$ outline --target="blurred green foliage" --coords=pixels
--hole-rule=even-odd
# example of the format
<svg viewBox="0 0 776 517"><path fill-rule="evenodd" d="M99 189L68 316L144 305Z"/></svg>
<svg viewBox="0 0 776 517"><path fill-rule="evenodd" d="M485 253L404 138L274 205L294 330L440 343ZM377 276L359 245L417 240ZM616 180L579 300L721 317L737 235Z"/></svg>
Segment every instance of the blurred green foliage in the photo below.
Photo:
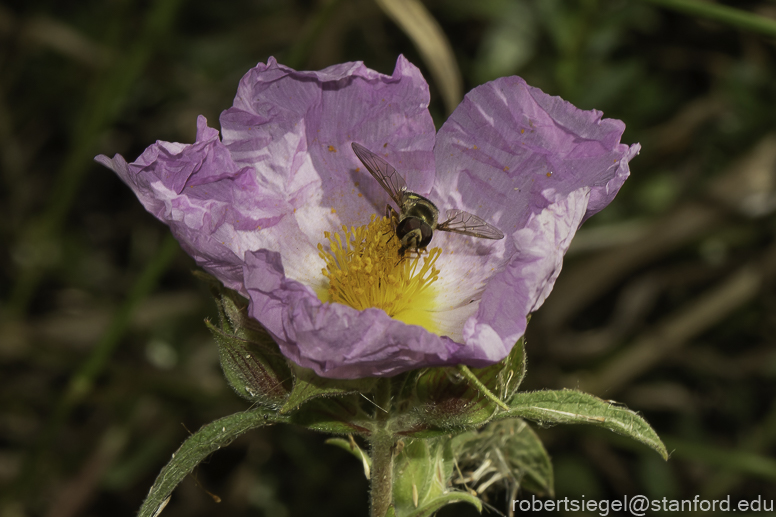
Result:
<svg viewBox="0 0 776 517"><path fill-rule="evenodd" d="M0 247L0 516L133 515L160 469L191 429L247 407L228 387L218 367L218 352L201 320L216 313L206 291L190 274L195 264L181 252L168 258L167 230L147 214L117 178L91 161L96 153L121 153L131 160L156 139L191 142L198 113L217 126L218 113L230 105L241 75L271 55L296 68L316 69L352 59L389 74L400 52L421 67L432 86L432 114L440 125L447 112L439 85L416 45L372 0L237 0L223 5L199 0L11 1L0 3L0 225L4 246ZM642 154L632 162L632 176L611 206L585 224L575 240L555 291L529 326L527 386L534 388L579 387L642 412L674 452L666 465L649 450L594 430L558 426L538 431L555 462L557 496L613 497L641 493L654 497L776 499L776 387L776 298L774 292L776 210L776 54L772 37L709 19L633 0L425 0L424 4L447 38L465 90L497 77L516 73L547 92L626 122L625 142L642 142ZM178 488L163 515L364 515L368 498L361 464L317 435L283 426L249 433L213 456ZM719 2L772 22L776 17L774 1ZM473 515L467 508L449 507L441 515ZM489 502L506 510L505 496Z"/></svg>

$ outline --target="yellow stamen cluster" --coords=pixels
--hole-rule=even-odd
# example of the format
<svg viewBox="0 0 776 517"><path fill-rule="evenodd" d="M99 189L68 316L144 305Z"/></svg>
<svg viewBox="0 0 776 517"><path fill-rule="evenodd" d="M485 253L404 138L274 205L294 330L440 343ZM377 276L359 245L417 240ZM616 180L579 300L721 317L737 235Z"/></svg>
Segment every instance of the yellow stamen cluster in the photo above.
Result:
<svg viewBox="0 0 776 517"><path fill-rule="evenodd" d="M329 250L325 250L322 244L318 245L319 255L327 263L322 272L329 280L328 301L342 303L359 310L374 307L382 309L393 318L409 309L424 309L413 305L428 294L427 288L438 279L439 271L434 265L442 250L435 248L423 255L407 251L403 258L399 253L401 245L388 218L378 218L373 215L369 224L356 228L343 226L344 239L339 233L324 232L324 236L329 242Z"/></svg>

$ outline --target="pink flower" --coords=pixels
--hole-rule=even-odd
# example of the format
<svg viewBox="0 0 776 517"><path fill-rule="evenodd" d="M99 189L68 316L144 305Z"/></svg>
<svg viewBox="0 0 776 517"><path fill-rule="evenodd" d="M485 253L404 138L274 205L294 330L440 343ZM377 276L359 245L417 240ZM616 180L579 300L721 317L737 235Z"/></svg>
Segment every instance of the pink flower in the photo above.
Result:
<svg viewBox="0 0 776 517"><path fill-rule="evenodd" d="M392 76L381 75L359 63L344 63L316 72L297 72L272 60L249 71L241 81L233 107L221 114L222 137L200 116L195 144L156 142L130 165L121 157L98 156L96 160L113 170L131 187L148 211L170 226L176 238L201 267L250 299L249 313L267 329L287 358L326 377L349 378L393 375L410 369L463 363L477 368L502 360L525 331L527 315L540 307L552 288L573 235L583 221L609 204L629 174L628 163L640 148L619 143L625 125L596 111L583 111L557 97L548 96L517 77L505 77L473 89L436 134L428 108L428 86L417 68L400 56ZM361 308L330 301L330 277L322 273L336 246L323 233L369 224L372 214L384 214L389 198L351 151L353 141L380 155L403 175L410 190L432 199L441 212L459 208L479 216L502 231L506 238L496 241L437 231L430 246L440 249L422 295L406 296L401 309L390 315L379 303ZM402 267L405 260L390 256L385 267ZM407 285L401 280L394 288L401 298ZM364 277L351 277L350 284L357 290ZM378 277L374 285L383 290L388 281ZM418 259L419 268L430 254Z"/></svg>

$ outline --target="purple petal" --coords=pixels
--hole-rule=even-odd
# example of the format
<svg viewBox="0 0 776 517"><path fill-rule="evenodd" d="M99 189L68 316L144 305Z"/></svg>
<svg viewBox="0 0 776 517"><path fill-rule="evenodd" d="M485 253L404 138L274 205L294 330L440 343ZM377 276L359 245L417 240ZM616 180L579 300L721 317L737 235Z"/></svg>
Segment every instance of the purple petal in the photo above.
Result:
<svg viewBox="0 0 776 517"><path fill-rule="evenodd" d="M355 141L380 154L404 172L411 187L419 191L427 191L433 183L434 170L433 165L434 126L427 109L429 98L428 87L419 70L400 56L392 76L385 76L367 68L362 63L348 63L334 66L319 72L298 72L276 63L274 59L251 70L241 81L234 107L227 110L221 116L224 141L236 162L255 167L262 178L286 198L295 209L311 201L312 196L318 206L336 208L340 224L362 224L374 211L383 211L388 199L363 168L352 152L350 144ZM318 240L322 234L319 218L298 221L306 233L315 235Z"/></svg>
<svg viewBox="0 0 776 517"><path fill-rule="evenodd" d="M441 206L462 208L486 219L505 233L504 252L479 253L456 253L458 259L476 264L475 271L492 271L490 277L478 280L486 284L476 313L468 318L463 329L463 341L470 347L483 348L502 359L525 330L527 314L539 308L550 292L562 265L562 259L579 224L611 201L629 174L628 162L638 151L639 145L629 146L618 143L625 126L621 121L601 118L600 111L581 111L560 98L547 95L516 77L507 77L485 84L471 91L439 131L435 151L438 172L433 192L442 200Z"/></svg>
<svg viewBox="0 0 776 517"><path fill-rule="evenodd" d="M115 171L134 192L147 210L169 226L183 247L202 267L229 287L244 292L242 285L242 257L237 246L232 246L235 233L240 230L252 229L277 219L283 215L276 211L260 211L246 205L246 200L266 198L268 193L258 188L249 168L241 168L231 160L228 152L218 139L216 131L208 127L205 118L200 116L198 120L197 141L192 145L164 142L158 142L150 147L133 163L129 164L118 154L112 159L102 155L95 158L98 162Z"/></svg>
<svg viewBox="0 0 776 517"><path fill-rule="evenodd" d="M247 254L245 266L245 284L251 299L250 311L252 316L262 322L279 345L284 355L303 367L312 369L322 376L333 378L360 378L372 376L388 376L412 369L456 363L455 357L464 347L449 338L430 333L421 327L406 324L391 318L381 309L369 309L362 311L337 303L322 303L308 287L285 276L279 254L261 251ZM482 367L495 361L475 350L466 354L471 364Z"/></svg>

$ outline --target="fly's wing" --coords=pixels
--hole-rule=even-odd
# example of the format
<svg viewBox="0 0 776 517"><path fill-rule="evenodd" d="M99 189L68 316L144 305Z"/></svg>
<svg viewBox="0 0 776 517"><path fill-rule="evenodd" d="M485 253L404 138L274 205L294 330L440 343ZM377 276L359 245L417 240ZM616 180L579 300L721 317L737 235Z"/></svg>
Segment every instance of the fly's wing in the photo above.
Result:
<svg viewBox="0 0 776 517"><path fill-rule="evenodd" d="M498 240L503 238L504 234L497 228L477 216L462 210L452 209L446 212L447 219L436 226L435 230L439 230L457 233L475 237Z"/></svg>
<svg viewBox="0 0 776 517"><path fill-rule="evenodd" d="M353 142L352 148L359 159L370 173L386 191L400 209L402 205L402 192L407 190L407 186L403 177L399 174L395 168L377 155L359 144Z"/></svg>

